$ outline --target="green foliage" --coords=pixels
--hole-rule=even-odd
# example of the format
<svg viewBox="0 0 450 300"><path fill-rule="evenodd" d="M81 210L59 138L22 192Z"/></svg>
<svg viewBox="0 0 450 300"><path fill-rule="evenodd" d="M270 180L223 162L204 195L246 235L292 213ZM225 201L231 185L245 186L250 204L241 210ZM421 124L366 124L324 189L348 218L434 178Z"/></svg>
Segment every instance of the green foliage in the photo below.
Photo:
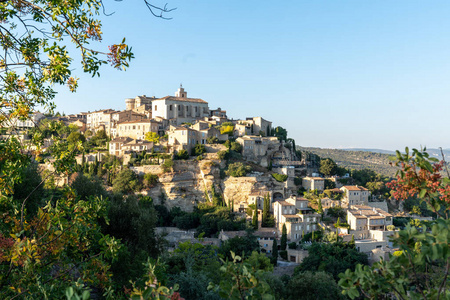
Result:
<svg viewBox="0 0 450 300"><path fill-rule="evenodd" d="M113 187L113 191L116 193L128 194L129 193L140 190L141 186L139 182L138 176L131 170L127 168L125 169L124 169L118 173L116 178L114 179L112 183Z"/></svg>
<svg viewBox="0 0 450 300"><path fill-rule="evenodd" d="M287 225L283 224L282 229L282 233L280 245L281 246L281 250L286 250L287 246L287 231L286 226Z"/></svg>
<svg viewBox="0 0 450 300"><path fill-rule="evenodd" d="M237 162L229 165L227 170L226 173L228 176L237 177L241 177L246 176L246 174L250 172L252 169L250 166L246 165L245 165L241 162Z"/></svg>
<svg viewBox="0 0 450 300"><path fill-rule="evenodd" d="M207 144L217 144L219 143L219 139L218 138L214 136L211 136L207 138L206 141Z"/></svg>
<svg viewBox="0 0 450 300"><path fill-rule="evenodd" d="M306 272L297 273L289 282L286 289L288 295L287 299L292 300L303 299L307 300L326 299L332 300L345 299L341 293L340 288L329 273L322 271L315 272L305 271Z"/></svg>
<svg viewBox="0 0 450 300"><path fill-rule="evenodd" d="M294 184L297 186L302 186L302 178L298 177L295 177L294 180Z"/></svg>
<svg viewBox="0 0 450 300"><path fill-rule="evenodd" d="M336 174L338 169L337 170L337 165L332 159L326 158L327 159L323 159L320 161L320 165L319 172L323 174L328 177Z"/></svg>
<svg viewBox="0 0 450 300"><path fill-rule="evenodd" d="M287 139L287 130L279 126L277 126L274 130L273 128L273 133L272 131L273 136L277 137L280 141L286 141Z"/></svg>
<svg viewBox="0 0 450 300"><path fill-rule="evenodd" d="M241 257L231 253L232 261L222 261L223 265L220 269L223 275L223 278L218 285L211 283L208 288L210 290L214 290L219 294L221 298L237 300L242 299L257 299L270 300L275 298L270 293L270 288L263 278L265 272L261 270L253 272L250 265L244 261L243 262Z"/></svg>
<svg viewBox="0 0 450 300"><path fill-rule="evenodd" d="M108 137L105 131L103 130L99 130L93 135L89 141L89 144L92 146L96 146L101 147L105 146L107 141L108 141Z"/></svg>
<svg viewBox="0 0 450 300"><path fill-rule="evenodd" d="M232 151L234 151L238 153L242 153L242 149L243 149L241 144L237 142L233 141L230 144L230 148L228 148Z"/></svg>
<svg viewBox="0 0 450 300"><path fill-rule="evenodd" d="M278 256L278 245L276 237L273 241L271 255L271 261L274 266L278 265L277 264Z"/></svg>
<svg viewBox="0 0 450 300"><path fill-rule="evenodd" d="M169 159L165 159L163 163L161 165L162 168L165 173L172 171L173 165L174 164L172 159L168 158Z"/></svg>
<svg viewBox="0 0 450 300"><path fill-rule="evenodd" d="M450 255L450 220L438 219L432 223L430 228L425 226L422 231L407 224L406 229L397 232L393 240L394 246L400 248L400 252L390 257L390 261L381 261L376 263L371 267L358 265L354 271L348 270L340 276L339 284L343 289L345 294L353 299L362 294L368 297L375 298L386 297L389 293L400 299L437 299L441 297L447 299L450 295L450 282L446 275L449 269ZM358 281L358 286L354 285Z"/></svg>
<svg viewBox="0 0 450 300"><path fill-rule="evenodd" d="M260 245L255 236L249 233L242 237L238 236L227 240L223 243L219 250L219 252L223 257L228 259L232 259L231 252L240 253L243 258L248 257L255 251L259 253Z"/></svg>
<svg viewBox="0 0 450 300"><path fill-rule="evenodd" d="M354 270L357 264L368 265L368 260L367 255L358 251L355 249L350 247L346 244L334 243L335 244L317 243L313 243L308 249L308 255L296 269L294 274L297 274L306 271L324 271L330 273L336 281L339 279L338 274L343 272L348 269Z"/></svg>
<svg viewBox="0 0 450 300"><path fill-rule="evenodd" d="M258 216L257 209L253 209L252 225L252 226L254 230L258 230Z"/></svg>
<svg viewBox="0 0 450 300"><path fill-rule="evenodd" d="M145 186L149 188L153 187L157 184L158 180L158 175L150 173L145 173L144 176L143 181Z"/></svg>
<svg viewBox="0 0 450 300"><path fill-rule="evenodd" d="M201 234L204 233L205 237L211 237L217 235L220 230L228 231L232 231L243 230L246 226L245 219L238 219L235 213L231 212L228 208L224 207L216 207L210 206L204 209L197 209L196 211L199 215L200 220L200 224L197 228L197 234Z"/></svg>
<svg viewBox="0 0 450 300"><path fill-rule="evenodd" d="M288 176L283 174L273 173L271 175L276 181L281 182L285 182L287 180Z"/></svg>
<svg viewBox="0 0 450 300"><path fill-rule="evenodd" d="M270 208L271 206L270 201L270 197L268 193L264 198L263 207L263 211L262 218L261 227L273 227L274 225L274 221L273 217L270 213Z"/></svg>
<svg viewBox="0 0 450 300"><path fill-rule="evenodd" d="M233 124L229 122L226 122L222 124L220 128L220 133L223 134L229 134L227 135L232 136L234 131L234 124Z"/></svg>
<svg viewBox="0 0 450 300"><path fill-rule="evenodd" d="M80 132L77 131L75 132L70 133L68 137L67 136L67 141L71 144L75 144L79 142L84 143L86 140L85 136L80 133Z"/></svg>
<svg viewBox="0 0 450 300"><path fill-rule="evenodd" d="M297 247L297 243L296 242L292 242L288 244L289 249L296 249Z"/></svg>
<svg viewBox="0 0 450 300"><path fill-rule="evenodd" d="M327 215L336 218L340 218L345 219L346 217L346 213L344 209L340 207L329 207L327 211Z"/></svg>
<svg viewBox="0 0 450 300"><path fill-rule="evenodd" d="M175 155L175 159L181 160L185 160L189 159L189 152L188 154L187 150L182 149L178 151Z"/></svg>
<svg viewBox="0 0 450 300"><path fill-rule="evenodd" d="M81 173L76 173L72 176L70 186L74 189L76 193L81 199L86 200L91 196L98 196L107 197L108 195L103 186L102 182L97 176L85 175Z"/></svg>
<svg viewBox="0 0 450 300"><path fill-rule="evenodd" d="M201 144L196 144L194 148L192 150L192 155L194 156L198 156L204 154L202 153L206 153L206 150L205 145Z"/></svg>
<svg viewBox="0 0 450 300"><path fill-rule="evenodd" d="M159 143L160 137L157 133L153 132L147 132L144 137L145 140L151 142L155 143L155 144Z"/></svg>
<svg viewBox="0 0 450 300"><path fill-rule="evenodd" d="M229 152L231 151L227 150L220 150L222 151L218 151L217 154L218 158L221 160L228 159L229 157Z"/></svg>
<svg viewBox="0 0 450 300"><path fill-rule="evenodd" d="M325 190L329 189L333 189L336 188L336 183L333 181L329 179L325 179L324 182L324 188Z"/></svg>

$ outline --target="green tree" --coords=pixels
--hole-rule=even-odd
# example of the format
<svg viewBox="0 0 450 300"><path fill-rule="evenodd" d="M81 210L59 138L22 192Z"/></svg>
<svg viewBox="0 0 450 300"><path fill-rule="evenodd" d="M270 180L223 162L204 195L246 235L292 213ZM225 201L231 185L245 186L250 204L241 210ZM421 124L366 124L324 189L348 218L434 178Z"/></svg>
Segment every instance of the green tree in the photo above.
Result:
<svg viewBox="0 0 450 300"><path fill-rule="evenodd" d="M153 132L147 132L144 137L145 140L151 142L155 143L155 144L159 143L160 137L157 133Z"/></svg>
<svg viewBox="0 0 450 300"><path fill-rule="evenodd" d="M205 145L201 144L196 144L194 148L192 150L192 155L194 156L198 156L204 154L202 153L206 153L206 150Z"/></svg>
<svg viewBox="0 0 450 300"><path fill-rule="evenodd" d="M181 160L185 160L189 159L189 154L186 150L182 149L178 151L177 152L175 156L175 158Z"/></svg>
<svg viewBox="0 0 450 300"><path fill-rule="evenodd" d="M287 231L285 223L284 225L283 223L282 230L281 242L280 246L282 251L285 251L287 247Z"/></svg>
<svg viewBox="0 0 450 300"><path fill-rule="evenodd" d="M276 238L275 238L273 242L272 249L272 254L271 252L272 258L271 256L272 263L275 267L277 265L278 255L278 246Z"/></svg>
<svg viewBox="0 0 450 300"><path fill-rule="evenodd" d="M172 159L168 158L170 159L165 159L163 163L161 165L162 168L165 173L172 171L173 165L174 164Z"/></svg>
<svg viewBox="0 0 450 300"><path fill-rule="evenodd" d="M270 215L270 197L268 193L265 197L264 195L263 205L262 220L261 226L264 227L268 227L269 223Z"/></svg>
<svg viewBox="0 0 450 300"><path fill-rule="evenodd" d="M242 258L243 257L245 258L250 256L254 251L259 252L260 246L258 241L256 237L250 233L247 233L244 237L237 236L227 240L223 243L219 250L219 252L223 257L228 259L232 259L231 252L240 253Z"/></svg>
<svg viewBox="0 0 450 300"><path fill-rule="evenodd" d="M339 287L330 274L322 271L317 272L305 271L297 274L291 279L286 288L289 300L305 299L306 300L325 299L334 300L341 299L345 299L343 296Z"/></svg>
<svg viewBox="0 0 450 300"><path fill-rule="evenodd" d="M320 161L320 165L319 172L323 174L328 177L336 174L338 166L337 165L332 159L327 158Z"/></svg>
<svg viewBox="0 0 450 300"><path fill-rule="evenodd" d="M82 143L84 143L86 140L84 136L80 132L76 131L71 133L70 133L68 137L67 136L67 141L71 144L76 144L79 140Z"/></svg>
<svg viewBox="0 0 450 300"><path fill-rule="evenodd" d="M253 272L250 265L244 261L244 263L241 257L232 252L231 255L232 261L222 261L223 265L220 269L223 275L223 278L218 285L211 283L208 288L210 290L214 290L224 299L265 299L269 300L274 298L270 293L270 287L264 279L263 280L265 272L262 270L258 270Z"/></svg>
<svg viewBox="0 0 450 300"><path fill-rule="evenodd" d="M253 211L252 224L252 228L253 226L254 230L258 230L258 212L256 208Z"/></svg>
<svg viewBox="0 0 450 300"><path fill-rule="evenodd" d="M70 181L70 185L75 191L78 196L82 199L87 200L91 196L98 196L107 197L108 195L104 188L102 183L97 176L84 175L81 171L80 173L75 173L71 176Z"/></svg>
<svg viewBox="0 0 450 300"><path fill-rule="evenodd" d="M368 265L368 259L366 254L362 253L355 249L350 247L346 244L338 243L329 244L323 243L313 243L308 249L308 255L296 269L295 274L306 271L325 271L331 274L335 280L339 279L338 275L348 269L354 270L357 264Z"/></svg>
<svg viewBox="0 0 450 300"><path fill-rule="evenodd" d="M280 141L286 141L287 139L287 130L279 126L277 126L273 131L273 136L277 137Z"/></svg>
<svg viewBox="0 0 450 300"><path fill-rule="evenodd" d="M249 166L245 165L241 162L235 162L237 163L233 163L228 166L228 170L226 172L227 175L234 177L241 177L245 176L248 172L250 172L252 168Z"/></svg>
<svg viewBox="0 0 450 300"><path fill-rule="evenodd" d="M119 172L117 176L113 181L112 186L113 184L113 191L117 193L121 193L125 194L130 193L134 191L137 191L140 187L138 176L132 170L128 169L123 169L123 170Z"/></svg>

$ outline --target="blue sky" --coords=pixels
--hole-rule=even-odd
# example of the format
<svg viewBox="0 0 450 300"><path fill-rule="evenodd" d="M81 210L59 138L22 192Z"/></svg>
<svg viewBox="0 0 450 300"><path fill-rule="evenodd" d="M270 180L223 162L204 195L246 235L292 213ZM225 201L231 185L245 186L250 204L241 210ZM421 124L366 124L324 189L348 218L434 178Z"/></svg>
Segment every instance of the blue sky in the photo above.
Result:
<svg viewBox="0 0 450 300"><path fill-rule="evenodd" d="M152 17L141 0L119 2L105 1L107 12L115 12L111 17L102 16L104 40L97 48L102 49L126 36L128 44L132 46L135 57L127 71L117 71L104 66L100 78L91 78L82 74L79 66L75 66L74 74L80 78L78 91L73 95L62 87L56 99L57 110L72 113L106 108L125 109L124 99L141 95L160 97L173 94L182 82L190 97L202 98L210 103L210 108L220 107L227 110L229 117L238 118L261 116L288 130L288 135L296 140L296 145L336 148L364 147L394 150L421 146L450 148L449 132L450 92L450 1L338 1L334 0L304 1L255 1L167 0L168 6L178 8L169 15L174 19L166 21ZM162 0L153 3L165 5Z"/></svg>

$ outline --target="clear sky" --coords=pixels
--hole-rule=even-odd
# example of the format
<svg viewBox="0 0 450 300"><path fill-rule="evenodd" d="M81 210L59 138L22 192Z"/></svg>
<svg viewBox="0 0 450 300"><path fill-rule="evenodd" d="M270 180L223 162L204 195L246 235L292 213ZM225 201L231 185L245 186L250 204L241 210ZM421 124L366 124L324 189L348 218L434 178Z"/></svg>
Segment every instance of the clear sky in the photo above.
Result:
<svg viewBox="0 0 450 300"><path fill-rule="evenodd" d="M166 21L152 17L141 0L117 2L106 0L106 11L115 13L108 17L102 16L104 40L98 47L103 48L126 37L128 44L132 46L135 57L127 71L117 71L107 67L103 67L101 77L93 79L82 74L78 66L73 73L81 78L79 90L74 95L62 88L55 101L59 112L71 113L108 108L125 109L124 99L141 95L161 97L174 94L181 82L191 97L201 98L209 102L210 108L222 107L234 119L259 115L288 130L288 135L296 140L296 145L338 148L357 147L395 150L421 146L450 148L450 1L396 0L383 1L291 0L282 1L230 0L223 1L201 0L167 0L168 6L178 8L169 15L174 19ZM152 3L164 5L165 1L156 1Z"/></svg>

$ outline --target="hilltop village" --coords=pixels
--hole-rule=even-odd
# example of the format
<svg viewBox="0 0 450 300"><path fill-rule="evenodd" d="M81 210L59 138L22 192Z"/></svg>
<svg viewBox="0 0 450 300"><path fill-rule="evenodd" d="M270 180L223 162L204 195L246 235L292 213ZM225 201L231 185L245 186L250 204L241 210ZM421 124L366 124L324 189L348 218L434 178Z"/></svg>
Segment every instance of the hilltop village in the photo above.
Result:
<svg viewBox="0 0 450 300"><path fill-rule="evenodd" d="M318 172L318 168L310 165L300 151L296 151L295 141L287 138L286 130L280 127L273 127L272 122L260 117L249 117L244 120L235 120L228 117L226 111L220 108L210 109L207 101L197 98L190 98L182 85L173 96L155 97L139 96L125 100L125 111L107 109L64 116L45 116L41 113L34 113L31 119L26 121L15 120L14 128L22 130L31 129L43 121L60 122L77 129L80 139L96 139L98 147L77 156L77 164L92 165L113 157L120 163L119 169L128 169L147 181L146 185L134 190L137 194L150 196L154 202L164 206L169 210L178 208L185 212L192 212L199 203L218 203L227 207L241 219L253 224L262 252L272 254L274 241L281 250L281 258L291 262L300 263L307 253L301 246L302 242L327 235L331 238L354 243L358 250L367 254L371 260L385 259L394 251L387 238L394 233L393 215L389 213L387 203L371 195L368 189L362 186L344 184L352 181L348 174L327 178ZM170 227L158 229L166 234L173 246L182 241L196 239L194 232ZM246 235L245 231L222 229L217 234L209 236L209 243L219 243L233 237ZM69 176L62 175L55 179L56 184L64 185L71 182ZM51 147L52 139L45 139L39 152L45 154L46 148ZM289 246L280 245L283 233ZM105 175L100 172L100 177L106 177L111 182L110 174Z"/></svg>

